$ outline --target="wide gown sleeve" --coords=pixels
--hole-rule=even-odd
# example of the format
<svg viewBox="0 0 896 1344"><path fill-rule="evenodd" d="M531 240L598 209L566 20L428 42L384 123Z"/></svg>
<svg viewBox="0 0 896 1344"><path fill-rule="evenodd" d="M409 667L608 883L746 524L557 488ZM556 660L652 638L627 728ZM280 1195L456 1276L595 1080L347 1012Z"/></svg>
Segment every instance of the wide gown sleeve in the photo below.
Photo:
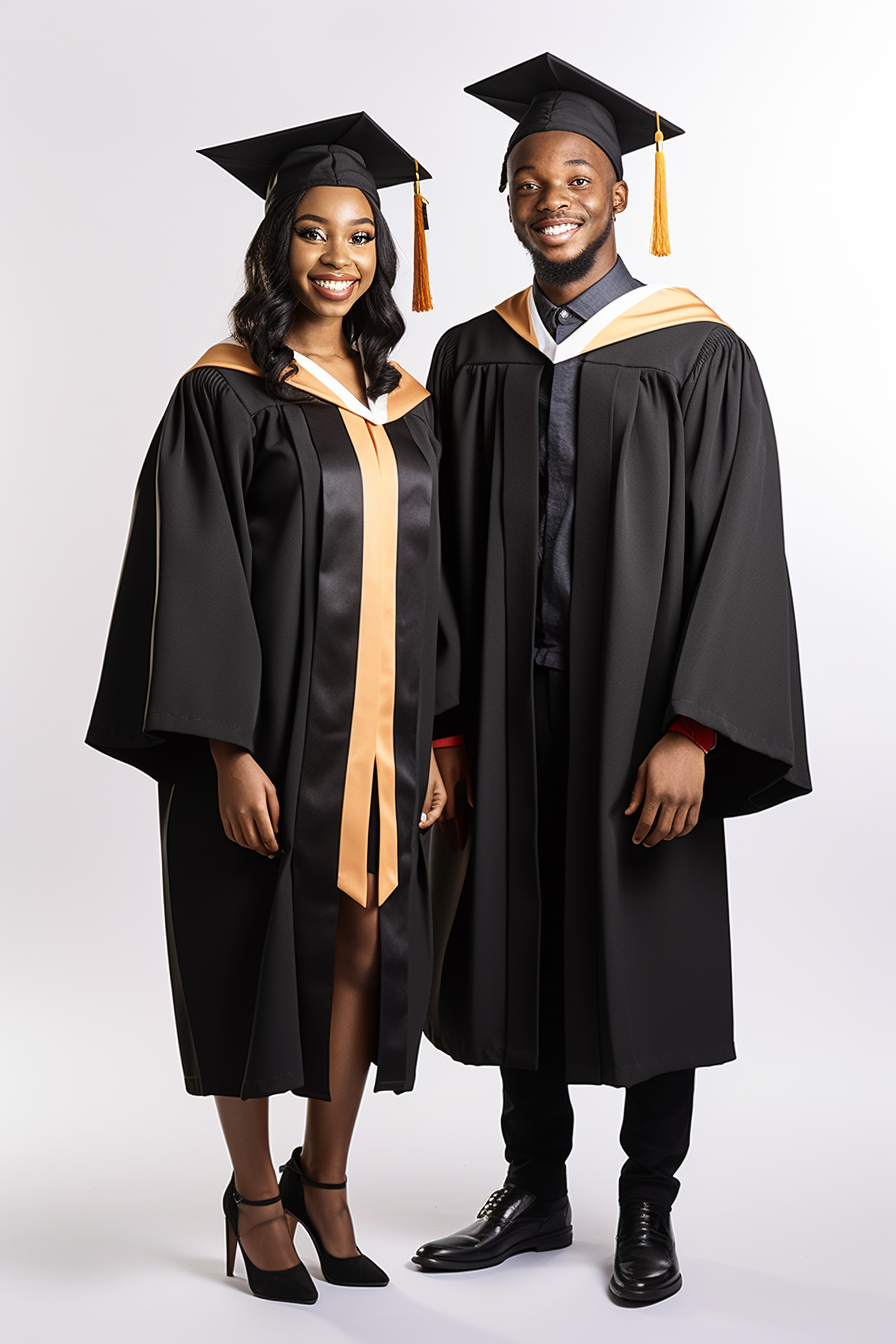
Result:
<svg viewBox="0 0 896 1344"><path fill-rule="evenodd" d="M719 328L710 336L682 392L686 454L691 600L672 685L668 719L682 713L719 733L719 746L708 759L704 807L712 815L737 815L763 809L810 791L796 631L784 546L779 472L774 431L762 383L750 352L730 329Z"/></svg>
<svg viewBox="0 0 896 1344"><path fill-rule="evenodd" d="M155 778L174 781L198 767L200 753L207 759L209 738L227 740L252 751L260 691L261 653L251 602L251 541L244 497L251 480L253 445L251 418L219 369L192 370L178 385L149 450L138 483L131 526L94 710L87 736L89 746L134 765Z"/></svg>
<svg viewBox="0 0 896 1344"><path fill-rule="evenodd" d="M463 717L459 702L461 653L460 639L450 581L452 535L441 525L448 499L450 487L446 473L440 470L438 483L441 541L441 589L437 662L437 683L433 732L434 740L462 734ZM425 405L438 446L440 467L446 446L444 435L449 429L443 413L446 402L445 397L453 374L447 351L451 348L451 332L438 343L432 359L427 385L431 395Z"/></svg>

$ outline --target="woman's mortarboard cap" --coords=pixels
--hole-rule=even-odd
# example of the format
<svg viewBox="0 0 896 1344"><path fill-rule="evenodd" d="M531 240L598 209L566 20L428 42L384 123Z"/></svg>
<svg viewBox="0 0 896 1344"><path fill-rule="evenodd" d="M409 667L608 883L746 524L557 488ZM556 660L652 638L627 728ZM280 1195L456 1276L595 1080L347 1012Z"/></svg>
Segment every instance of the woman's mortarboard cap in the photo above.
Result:
<svg viewBox="0 0 896 1344"><path fill-rule="evenodd" d="M415 183L415 252L414 311L430 309L423 229L427 224L419 183L432 176L364 111L251 138L199 150L265 200L265 212L278 202L316 186L356 187L379 207L379 189L411 182Z"/></svg>
<svg viewBox="0 0 896 1344"><path fill-rule="evenodd" d="M618 179L623 177L622 154L656 143L657 152L654 240L657 255L668 255L668 234L665 222L665 170L662 141L684 133L682 129L636 101L547 52L466 87L465 91L501 111L520 123L510 139L502 171L501 190L506 184L506 157L517 143L532 133L561 130L583 135L601 148L610 160Z"/></svg>
<svg viewBox="0 0 896 1344"><path fill-rule="evenodd" d="M379 205L378 189L429 178L430 174L374 121L364 111L197 151L218 164L265 200L267 207L286 196L321 185L356 187L372 197Z"/></svg>

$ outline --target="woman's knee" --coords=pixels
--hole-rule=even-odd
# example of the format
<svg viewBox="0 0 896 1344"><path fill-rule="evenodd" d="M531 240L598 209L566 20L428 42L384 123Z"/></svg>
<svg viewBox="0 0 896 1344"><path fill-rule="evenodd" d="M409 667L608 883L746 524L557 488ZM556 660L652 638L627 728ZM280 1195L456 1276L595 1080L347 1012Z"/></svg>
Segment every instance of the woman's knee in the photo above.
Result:
<svg viewBox="0 0 896 1344"><path fill-rule="evenodd" d="M380 975L378 910L374 907L366 910L356 905L355 910L346 912L345 918L340 917L337 938L336 970L340 978L358 991L371 992L378 988Z"/></svg>

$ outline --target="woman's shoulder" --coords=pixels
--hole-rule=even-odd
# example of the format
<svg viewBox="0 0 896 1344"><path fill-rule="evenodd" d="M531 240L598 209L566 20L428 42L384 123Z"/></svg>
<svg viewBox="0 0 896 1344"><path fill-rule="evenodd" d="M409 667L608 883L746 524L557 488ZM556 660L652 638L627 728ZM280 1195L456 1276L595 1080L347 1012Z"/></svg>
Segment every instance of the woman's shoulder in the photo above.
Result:
<svg viewBox="0 0 896 1344"><path fill-rule="evenodd" d="M212 398L235 399L241 403L249 414L253 415L276 400L267 389L262 371L255 363L246 347L232 337L210 347L182 376L179 386L192 391L201 391Z"/></svg>
<svg viewBox="0 0 896 1344"><path fill-rule="evenodd" d="M261 378L263 377L262 370L256 365L247 349L239 342L233 338L229 338L210 347L191 367L188 372L204 368L215 368L243 372Z"/></svg>
<svg viewBox="0 0 896 1344"><path fill-rule="evenodd" d="M409 413L426 401L430 395L427 389L395 360L389 362L399 374L400 380L398 385L388 396L388 408L390 420L399 418Z"/></svg>

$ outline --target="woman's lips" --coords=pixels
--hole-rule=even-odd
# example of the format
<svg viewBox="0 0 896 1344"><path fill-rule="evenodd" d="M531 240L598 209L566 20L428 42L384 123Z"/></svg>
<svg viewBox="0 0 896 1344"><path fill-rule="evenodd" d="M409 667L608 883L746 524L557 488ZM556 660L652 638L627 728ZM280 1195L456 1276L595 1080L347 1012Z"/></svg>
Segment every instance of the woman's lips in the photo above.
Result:
<svg viewBox="0 0 896 1344"><path fill-rule="evenodd" d="M360 282L356 279L340 279L309 276L310 282L321 295L332 301L342 301L352 293L355 286Z"/></svg>
<svg viewBox="0 0 896 1344"><path fill-rule="evenodd" d="M550 246L560 246L570 239L581 227L581 222L570 220L561 220L559 221L550 221L533 227L533 231L539 239Z"/></svg>

